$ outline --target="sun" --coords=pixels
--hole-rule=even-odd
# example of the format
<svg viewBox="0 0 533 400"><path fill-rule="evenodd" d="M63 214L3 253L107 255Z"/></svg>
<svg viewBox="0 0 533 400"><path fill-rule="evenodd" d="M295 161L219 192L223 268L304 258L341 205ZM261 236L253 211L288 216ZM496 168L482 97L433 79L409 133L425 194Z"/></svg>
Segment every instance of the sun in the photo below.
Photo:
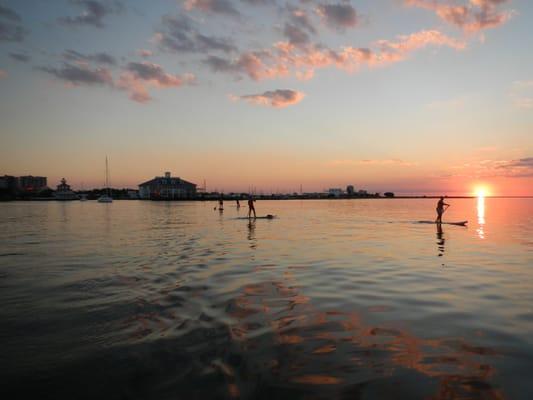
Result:
<svg viewBox="0 0 533 400"><path fill-rule="evenodd" d="M474 193L476 197L486 197L491 194L488 187L484 185L479 185L474 188Z"/></svg>

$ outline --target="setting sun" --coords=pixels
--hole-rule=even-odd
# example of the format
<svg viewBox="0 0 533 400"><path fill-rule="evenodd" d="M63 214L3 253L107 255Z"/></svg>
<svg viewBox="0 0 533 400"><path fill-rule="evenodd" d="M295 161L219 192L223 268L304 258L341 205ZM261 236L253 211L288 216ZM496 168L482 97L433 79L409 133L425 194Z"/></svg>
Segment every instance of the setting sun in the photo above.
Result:
<svg viewBox="0 0 533 400"><path fill-rule="evenodd" d="M489 190L487 186L476 186L474 190L474 193L476 197L486 197L490 194Z"/></svg>

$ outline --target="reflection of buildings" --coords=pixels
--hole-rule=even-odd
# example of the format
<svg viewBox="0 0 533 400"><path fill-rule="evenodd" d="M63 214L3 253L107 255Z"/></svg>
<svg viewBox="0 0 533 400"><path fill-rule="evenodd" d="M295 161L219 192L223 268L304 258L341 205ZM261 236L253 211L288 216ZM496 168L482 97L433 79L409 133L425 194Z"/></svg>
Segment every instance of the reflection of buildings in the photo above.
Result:
<svg viewBox="0 0 533 400"><path fill-rule="evenodd" d="M182 199L194 198L196 194L196 184L191 183L178 177L171 177L171 172L165 172L165 177L156 177L153 179L139 185L139 197L142 199L150 199L155 200L159 199L163 200Z"/></svg>
<svg viewBox="0 0 533 400"><path fill-rule="evenodd" d="M78 198L77 194L72 191L70 187L71 186L66 183L66 178L62 178L61 182L58 186L57 184L57 189L54 195L57 201L58 200L77 200Z"/></svg>

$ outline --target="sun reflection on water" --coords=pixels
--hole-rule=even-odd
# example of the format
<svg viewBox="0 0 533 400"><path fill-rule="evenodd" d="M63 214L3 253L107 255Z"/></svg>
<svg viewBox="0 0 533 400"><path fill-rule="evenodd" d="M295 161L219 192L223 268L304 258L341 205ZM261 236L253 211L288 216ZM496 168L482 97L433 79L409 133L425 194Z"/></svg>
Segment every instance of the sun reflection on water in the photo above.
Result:
<svg viewBox="0 0 533 400"><path fill-rule="evenodd" d="M477 197L477 217L478 225L477 232L478 236L480 239L484 239L485 237L484 227L485 223L485 197L481 195Z"/></svg>

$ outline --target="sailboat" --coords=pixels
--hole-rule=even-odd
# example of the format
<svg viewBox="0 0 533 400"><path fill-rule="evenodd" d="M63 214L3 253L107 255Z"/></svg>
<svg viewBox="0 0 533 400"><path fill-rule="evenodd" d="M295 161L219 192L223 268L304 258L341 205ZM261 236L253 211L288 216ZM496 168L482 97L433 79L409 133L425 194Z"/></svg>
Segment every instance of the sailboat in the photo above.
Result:
<svg viewBox="0 0 533 400"><path fill-rule="evenodd" d="M101 203L111 203L113 200L111 196L110 197L109 180L108 163L108 159L106 155L106 162L105 160L106 166L106 193L99 197L97 201Z"/></svg>

